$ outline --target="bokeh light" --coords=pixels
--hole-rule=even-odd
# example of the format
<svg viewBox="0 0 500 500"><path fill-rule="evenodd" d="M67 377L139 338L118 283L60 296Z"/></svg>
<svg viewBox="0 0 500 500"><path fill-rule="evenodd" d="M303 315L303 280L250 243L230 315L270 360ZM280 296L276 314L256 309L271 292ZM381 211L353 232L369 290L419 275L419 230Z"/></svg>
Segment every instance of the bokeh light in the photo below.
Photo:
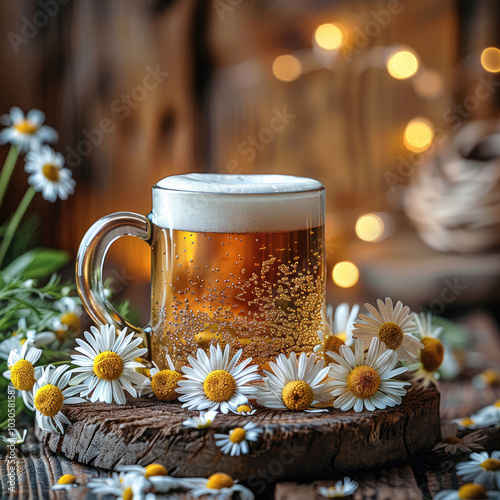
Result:
<svg viewBox="0 0 500 500"><path fill-rule="evenodd" d="M333 23L327 23L319 26L316 30L314 36L316 43L322 48L326 50L334 50L340 48L345 42L342 28L338 25Z"/></svg>
<svg viewBox="0 0 500 500"><path fill-rule="evenodd" d="M384 233L384 223L381 217L376 214L366 214L359 217L356 223L355 228L356 233L358 237L362 240L369 242L375 242L381 239L381 238Z"/></svg>
<svg viewBox="0 0 500 500"><path fill-rule="evenodd" d="M484 69L489 72L496 73L500 71L500 49L493 47L489 47L484 49L481 55L481 63Z"/></svg>
<svg viewBox="0 0 500 500"><path fill-rule="evenodd" d="M392 77L396 79L406 79L411 77L417 72L419 64L415 54L407 50L402 50L393 54L387 61L387 70Z"/></svg>
<svg viewBox="0 0 500 500"><path fill-rule="evenodd" d="M434 98L442 93L444 85L443 78L436 71L426 68L422 68L412 80L412 83L417 93L424 98Z"/></svg>
<svg viewBox="0 0 500 500"><path fill-rule="evenodd" d="M279 80L285 82L290 82L295 80L301 76L302 70L302 66L299 60L295 57L291 55L285 54L286 55L281 55L276 58L273 63L272 70L275 77Z"/></svg>
<svg viewBox="0 0 500 500"><path fill-rule="evenodd" d="M359 278L359 271L357 267L354 263L347 261L343 261L336 264L333 269L332 274L333 281L339 286L345 288L351 287L356 284Z"/></svg>
<svg viewBox="0 0 500 500"><path fill-rule="evenodd" d="M427 150L432 143L434 136L434 129L431 123L424 118L415 118L406 125L404 132L404 143L407 149L414 152L421 152Z"/></svg>

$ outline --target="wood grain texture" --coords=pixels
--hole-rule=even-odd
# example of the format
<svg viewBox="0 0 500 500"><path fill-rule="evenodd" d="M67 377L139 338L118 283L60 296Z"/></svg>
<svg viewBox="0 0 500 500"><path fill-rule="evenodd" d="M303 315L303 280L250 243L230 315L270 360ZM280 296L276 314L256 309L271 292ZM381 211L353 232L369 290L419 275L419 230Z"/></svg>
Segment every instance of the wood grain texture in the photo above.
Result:
<svg viewBox="0 0 500 500"><path fill-rule="evenodd" d="M268 470L275 479L316 479L405 461L417 452L432 448L439 435L439 393L434 389L409 393L401 406L380 411L359 413L334 411L314 414L260 410L251 418L265 429L251 453L237 459L222 454L214 443L214 432L228 433L232 428L243 425L247 420L239 415L218 415L209 430L186 429L181 423L189 416L194 416L198 412L187 412L178 404L168 404L146 399L129 399L126 405L87 404L73 405L63 411L73 423L63 436L45 434L41 440L50 450L61 453L70 459L110 470L121 464L137 464L162 463L175 476L208 476L216 470L222 470L239 479L246 479L259 474L261 469Z"/></svg>

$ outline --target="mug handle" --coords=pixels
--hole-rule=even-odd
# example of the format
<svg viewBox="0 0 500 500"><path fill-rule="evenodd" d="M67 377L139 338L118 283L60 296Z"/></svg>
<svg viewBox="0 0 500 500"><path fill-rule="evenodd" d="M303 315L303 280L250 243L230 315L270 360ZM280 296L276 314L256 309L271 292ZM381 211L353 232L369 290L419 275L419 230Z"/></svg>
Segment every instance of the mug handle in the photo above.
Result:
<svg viewBox="0 0 500 500"><path fill-rule="evenodd" d="M131 212L118 212L103 217L92 225L83 238L79 248L76 260L76 285L84 307L94 322L99 325L111 324L120 329L127 327L139 334L146 340L144 333L145 329L133 325L117 312L106 297L103 282L103 266L105 257L112 243L122 236L135 236L151 245L151 224L147 217Z"/></svg>

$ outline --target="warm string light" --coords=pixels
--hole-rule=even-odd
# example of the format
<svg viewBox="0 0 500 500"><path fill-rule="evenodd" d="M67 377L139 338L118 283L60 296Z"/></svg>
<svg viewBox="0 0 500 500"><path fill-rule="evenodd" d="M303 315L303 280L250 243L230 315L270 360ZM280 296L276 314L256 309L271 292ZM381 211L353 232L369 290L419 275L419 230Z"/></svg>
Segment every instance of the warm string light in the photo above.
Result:
<svg viewBox="0 0 500 500"><path fill-rule="evenodd" d="M365 241L370 242L374 242L379 241L384 233L384 223L381 217L376 214L366 214L359 217L356 223L355 228L356 233L359 238Z"/></svg>
<svg viewBox="0 0 500 500"><path fill-rule="evenodd" d="M500 49L493 47L488 47L483 50L481 57L481 64L485 70L489 72L494 73L500 72Z"/></svg>
<svg viewBox="0 0 500 500"><path fill-rule="evenodd" d="M272 67L272 71L275 77L279 80L285 82L291 82L299 78L302 73L302 65L298 58L294 56L289 54L284 54L286 55L281 55L275 58Z"/></svg>
<svg viewBox="0 0 500 500"><path fill-rule="evenodd" d="M408 50L401 50L392 54L389 58L386 63L387 70L392 77L400 80L409 78L416 74L419 67L419 63L415 54Z"/></svg>
<svg viewBox="0 0 500 500"><path fill-rule="evenodd" d="M422 152L429 148L432 143L434 136L434 128L432 124L424 118L414 118L406 126L404 132L404 143L407 149L414 152Z"/></svg>
<svg viewBox="0 0 500 500"><path fill-rule="evenodd" d="M345 42L344 31L341 26L335 23L327 23L321 25L315 30L314 39L318 46L326 50L335 50L341 47Z"/></svg>
<svg viewBox="0 0 500 500"><path fill-rule="evenodd" d="M358 282L359 276L359 271L357 267L354 263L347 261L342 261L335 265L332 271L332 277L335 284L341 287L346 288L350 287L354 285Z"/></svg>

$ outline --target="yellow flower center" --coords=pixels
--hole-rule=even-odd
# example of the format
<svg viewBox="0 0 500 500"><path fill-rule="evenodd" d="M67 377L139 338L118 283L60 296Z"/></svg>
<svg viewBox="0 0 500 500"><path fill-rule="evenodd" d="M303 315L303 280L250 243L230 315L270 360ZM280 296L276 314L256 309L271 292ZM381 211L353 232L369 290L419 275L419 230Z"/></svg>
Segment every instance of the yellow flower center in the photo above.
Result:
<svg viewBox="0 0 500 500"><path fill-rule="evenodd" d="M14 127L17 131L23 134L30 135L32 135L36 133L39 127L28 120L25 119L15 124Z"/></svg>
<svg viewBox="0 0 500 500"><path fill-rule="evenodd" d="M108 381L116 380L122 375L124 368L124 364L122 359L117 353L110 351L104 351L95 357L93 367L94 374L99 378Z"/></svg>
<svg viewBox="0 0 500 500"><path fill-rule="evenodd" d="M333 336L329 336L324 339L324 352L331 351L338 354L339 354L339 349L341 345L345 345L345 342L340 337L332 335ZM326 358L331 359L330 357L326 356L325 355Z"/></svg>
<svg viewBox="0 0 500 500"><path fill-rule="evenodd" d="M61 343L62 343L65 341L66 337L66 330L62 329L59 329L54 332L58 341Z"/></svg>
<svg viewBox="0 0 500 500"><path fill-rule="evenodd" d="M462 442L462 439L461 439L457 437L451 436L444 439L442 441L448 444L457 444Z"/></svg>
<svg viewBox="0 0 500 500"><path fill-rule="evenodd" d="M210 373L205 379L203 386L205 394L211 401L218 402L222 402L229 401L236 389L236 383L232 375L224 370L217 370Z"/></svg>
<svg viewBox="0 0 500 500"><path fill-rule="evenodd" d="M234 485L234 481L231 476L227 474L219 472L214 474L210 476L207 482L206 487L210 489L215 489L230 488Z"/></svg>
<svg viewBox="0 0 500 500"><path fill-rule="evenodd" d="M53 417L58 414L62 407L64 402L64 397L61 390L58 387L51 384L47 384L38 389L35 396L34 403L37 410L44 415L48 417Z"/></svg>
<svg viewBox="0 0 500 500"><path fill-rule="evenodd" d="M458 490L458 498L465 500L479 500L488 498L487 492L483 486L476 484L468 483L461 486Z"/></svg>
<svg viewBox="0 0 500 500"><path fill-rule="evenodd" d="M352 370L348 376L347 385L351 393L358 398L365 399L374 396L377 392L380 386L381 380L379 375L373 368L366 366L358 366Z"/></svg>
<svg viewBox="0 0 500 500"><path fill-rule="evenodd" d="M482 374L482 376L486 384L490 386L496 386L500 385L500 377L498 373L495 370L491 369L486 369Z"/></svg>
<svg viewBox="0 0 500 500"><path fill-rule="evenodd" d="M132 500L133 498L133 494L132 487L129 486L123 491L122 495L122 499L125 500Z"/></svg>
<svg viewBox="0 0 500 500"><path fill-rule="evenodd" d="M401 328L396 323L390 322L385 322L379 327L378 336L380 340L385 344L388 349L396 350L402 345L403 339L403 333Z"/></svg>
<svg viewBox="0 0 500 500"><path fill-rule="evenodd" d="M498 400L494 403L494 406L500 408L500 399Z"/></svg>
<svg viewBox="0 0 500 500"><path fill-rule="evenodd" d="M151 387L156 398L163 401L172 401L177 399L178 395L176 391L177 385L182 376L179 372L171 370L163 370L154 374L151 380Z"/></svg>
<svg viewBox="0 0 500 500"><path fill-rule="evenodd" d="M154 463L145 467L146 471L144 475L146 478L156 476L167 476L168 472L166 468L160 464Z"/></svg>
<svg viewBox="0 0 500 500"><path fill-rule="evenodd" d="M442 343L437 339L429 337L425 337L421 340L424 346L420 353L420 357L423 367L427 372L432 373L436 371L441 365L443 360L444 354L444 349Z"/></svg>
<svg viewBox="0 0 500 500"><path fill-rule="evenodd" d="M50 164L44 164L42 168L42 172L44 176L44 177L53 182L55 182L59 181L60 176L59 175L59 170L60 170L56 165Z"/></svg>
<svg viewBox="0 0 500 500"><path fill-rule="evenodd" d="M68 327L69 330L74 332L78 332L80 328L80 317L74 312L68 312L61 315L60 322Z"/></svg>
<svg viewBox="0 0 500 500"><path fill-rule="evenodd" d="M500 470L500 461L492 458L489 458L481 463L480 465L484 470L491 471L495 471L495 472Z"/></svg>
<svg viewBox="0 0 500 500"><path fill-rule="evenodd" d="M475 424L475 421L467 417L460 420L460 424L464 427L468 427Z"/></svg>
<svg viewBox="0 0 500 500"><path fill-rule="evenodd" d="M74 475L70 474L64 474L66 475L61 476L58 481L58 484L72 484L75 482L76 478Z"/></svg>
<svg viewBox="0 0 500 500"><path fill-rule="evenodd" d="M288 409L296 411L300 411L309 409L314 399L314 394L310 385L303 381L291 381L285 385L282 391L282 397L284 402Z"/></svg>
<svg viewBox="0 0 500 500"><path fill-rule="evenodd" d="M32 389L36 381L34 377L35 371L33 365L28 361L24 359L21 359L14 364L11 368L11 381L13 385L16 389L24 391L28 391Z"/></svg>
<svg viewBox="0 0 500 500"><path fill-rule="evenodd" d="M233 443L238 444L245 440L246 436L246 431L242 428L238 427L238 428L233 429L230 434L230 441Z"/></svg>
<svg viewBox="0 0 500 500"><path fill-rule="evenodd" d="M248 405L242 404L244 405L240 405L237 407L237 411L238 413L247 412L251 412L252 410L250 406Z"/></svg>

